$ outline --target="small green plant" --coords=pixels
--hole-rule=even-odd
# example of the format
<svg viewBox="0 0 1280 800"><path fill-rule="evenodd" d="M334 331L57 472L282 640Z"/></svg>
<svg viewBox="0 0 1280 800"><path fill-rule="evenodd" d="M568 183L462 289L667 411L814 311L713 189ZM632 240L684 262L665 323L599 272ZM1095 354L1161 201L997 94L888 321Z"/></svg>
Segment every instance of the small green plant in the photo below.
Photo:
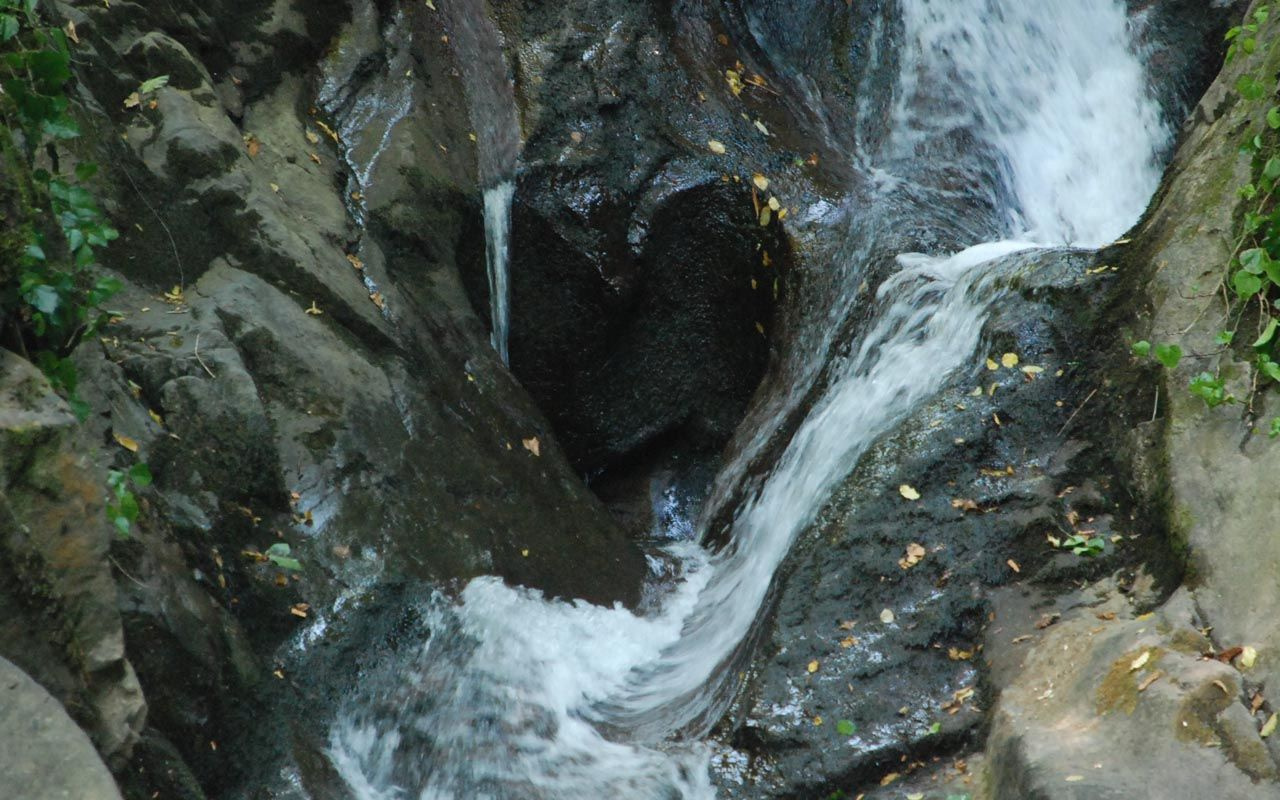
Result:
<svg viewBox="0 0 1280 800"><path fill-rule="evenodd" d="M1062 541L1062 547L1069 549L1075 555L1087 557L1095 557L1105 552L1106 541L1101 537L1084 534L1074 534Z"/></svg>
<svg viewBox="0 0 1280 800"><path fill-rule="evenodd" d="M300 562L291 556L291 547L287 543L281 542L277 542L270 546L263 555L273 564L282 569L294 571L301 571L302 567Z"/></svg>
<svg viewBox="0 0 1280 800"><path fill-rule="evenodd" d="M152 475L146 464L139 463L126 470L109 470L107 480L112 499L107 505L107 514L120 538L129 538L132 527L138 516L140 509L138 501L132 490L144 488L152 484Z"/></svg>
<svg viewBox="0 0 1280 800"><path fill-rule="evenodd" d="M850 720L846 719L841 719L837 721L836 728L837 732L843 736L851 736L856 732L857 728L856 724Z"/></svg>

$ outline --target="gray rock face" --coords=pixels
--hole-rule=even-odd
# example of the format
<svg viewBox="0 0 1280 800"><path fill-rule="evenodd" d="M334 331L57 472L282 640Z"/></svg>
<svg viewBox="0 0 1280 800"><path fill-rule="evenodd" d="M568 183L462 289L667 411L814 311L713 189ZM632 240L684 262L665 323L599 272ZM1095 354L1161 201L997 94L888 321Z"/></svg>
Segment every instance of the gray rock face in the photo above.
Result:
<svg viewBox="0 0 1280 800"><path fill-rule="evenodd" d="M91 457L75 418L34 366L10 352L0 351L0 655L12 660L71 708L105 758L118 765L128 757L146 718L146 705L125 648L114 583L106 557L111 535L103 507L105 475Z"/></svg>
<svg viewBox="0 0 1280 800"><path fill-rule="evenodd" d="M121 796L110 773L99 757L88 737L71 719L58 701L12 663L0 657L0 796L37 800L120 800Z"/></svg>

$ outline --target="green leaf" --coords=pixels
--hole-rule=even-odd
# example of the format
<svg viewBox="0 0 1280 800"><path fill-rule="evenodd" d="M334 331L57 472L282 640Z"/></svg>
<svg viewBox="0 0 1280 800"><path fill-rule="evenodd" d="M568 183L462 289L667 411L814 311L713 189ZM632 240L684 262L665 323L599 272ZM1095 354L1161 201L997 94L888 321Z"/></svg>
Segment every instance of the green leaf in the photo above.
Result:
<svg viewBox="0 0 1280 800"><path fill-rule="evenodd" d="M1220 345L1226 346L1231 344L1235 335L1233 331L1219 331L1215 337L1215 342Z"/></svg>
<svg viewBox="0 0 1280 800"><path fill-rule="evenodd" d="M1274 339L1278 327L1280 327L1280 320L1272 318L1263 332L1253 344L1253 348L1264 348L1270 344Z"/></svg>
<svg viewBox="0 0 1280 800"><path fill-rule="evenodd" d="M169 81L169 75L165 74L151 78L143 82L138 89L138 94L146 94L157 90L167 85Z"/></svg>
<svg viewBox="0 0 1280 800"><path fill-rule="evenodd" d="M128 518L118 513L113 513L110 506L108 512L112 519L113 523L117 530L117 534L119 538L130 538L131 521Z"/></svg>
<svg viewBox="0 0 1280 800"><path fill-rule="evenodd" d="M1173 369L1177 367L1183 355L1182 349L1177 344L1164 344L1157 345L1154 349L1156 359L1164 366L1169 369Z"/></svg>
<svg viewBox="0 0 1280 800"><path fill-rule="evenodd" d="M302 571L302 566L298 560L289 557L273 556L268 555L268 559L274 564L283 569L295 571Z"/></svg>
<svg viewBox="0 0 1280 800"><path fill-rule="evenodd" d="M941 722L934 722L929 726L928 731L928 735L937 735L941 730Z"/></svg>
<svg viewBox="0 0 1280 800"><path fill-rule="evenodd" d="M1240 264L1244 270L1254 275L1259 275L1263 273L1267 262L1271 260L1266 250L1262 248L1252 248L1242 252L1239 257Z"/></svg>
<svg viewBox="0 0 1280 800"><path fill-rule="evenodd" d="M845 719L837 720L836 729L839 734L843 736L852 736L856 731L856 726L852 721Z"/></svg>
<svg viewBox="0 0 1280 800"><path fill-rule="evenodd" d="M128 473L129 478L134 484L140 488L144 488L150 485L153 481L153 477L147 464L143 463L138 463L131 467Z"/></svg>
<svg viewBox="0 0 1280 800"><path fill-rule="evenodd" d="M39 311L45 314L52 314L56 312L60 304L61 299L58 293L53 287L46 285L40 285L35 287L33 291L29 293L26 298L29 303Z"/></svg>
<svg viewBox="0 0 1280 800"><path fill-rule="evenodd" d="M90 162L86 161L76 165L75 170L76 179L82 181L87 181L94 177L97 173L99 168L95 162Z"/></svg>
<svg viewBox="0 0 1280 800"><path fill-rule="evenodd" d="M1273 129L1280 129L1280 106L1272 106L1268 111L1266 117L1269 127Z"/></svg>
<svg viewBox="0 0 1280 800"><path fill-rule="evenodd" d="M1131 349L1134 354L1140 358L1144 358L1148 356L1151 350L1151 343L1145 340L1141 340L1132 344Z"/></svg>
<svg viewBox="0 0 1280 800"><path fill-rule="evenodd" d="M1272 418L1268 435L1273 439L1280 438L1280 417Z"/></svg>
<svg viewBox="0 0 1280 800"><path fill-rule="evenodd" d="M17 18L9 14L0 14L0 42L8 41L16 36L19 31L19 22Z"/></svg>
<svg viewBox="0 0 1280 800"><path fill-rule="evenodd" d="M265 554L269 556L288 556L291 552L291 547L287 543L281 542L277 542L270 546L267 550Z"/></svg>
<svg viewBox="0 0 1280 800"><path fill-rule="evenodd" d="M1236 82L1235 87L1240 96L1247 101L1256 101L1265 96L1267 90L1263 82L1251 75L1242 75Z"/></svg>
<svg viewBox="0 0 1280 800"><path fill-rule="evenodd" d="M1233 286L1238 296L1242 299L1247 299L1259 293L1262 289L1263 283L1261 278L1244 270L1240 270L1235 273L1232 280Z"/></svg>
<svg viewBox="0 0 1280 800"><path fill-rule="evenodd" d="M1280 157L1271 157L1265 164L1263 170L1264 176L1273 181L1280 176Z"/></svg>

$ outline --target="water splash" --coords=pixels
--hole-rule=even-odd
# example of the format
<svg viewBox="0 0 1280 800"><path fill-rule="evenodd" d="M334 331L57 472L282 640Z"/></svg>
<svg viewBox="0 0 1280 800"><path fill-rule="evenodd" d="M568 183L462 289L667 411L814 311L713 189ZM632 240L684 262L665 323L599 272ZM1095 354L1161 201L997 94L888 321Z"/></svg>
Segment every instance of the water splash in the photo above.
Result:
<svg viewBox="0 0 1280 800"><path fill-rule="evenodd" d="M759 491L740 507L729 546L714 555L686 542L670 545L684 572L653 615L548 600L488 577L471 582L455 605L438 599L433 637L408 671L389 667L378 702L354 702L334 727L333 752L339 771L362 800L493 798L576 800L604 797L703 800L716 796L707 776L707 748L696 741L723 711L725 668L751 634L778 564L870 443L890 430L972 358L994 291L991 272L1001 259L1021 250L1066 242L1096 246L1123 232L1138 217L1159 179L1156 158L1169 137L1142 80L1141 64L1129 44L1123 10L1118 0L1078 0L1069 4L1020 0L902 0L905 46L893 134L879 157L887 163L909 158L938 137L962 130L980 142L991 157L990 184L978 188L1003 215L1007 240L979 244L951 255L902 255L900 272L878 289L875 321L857 345L829 367L826 394L816 402Z"/></svg>

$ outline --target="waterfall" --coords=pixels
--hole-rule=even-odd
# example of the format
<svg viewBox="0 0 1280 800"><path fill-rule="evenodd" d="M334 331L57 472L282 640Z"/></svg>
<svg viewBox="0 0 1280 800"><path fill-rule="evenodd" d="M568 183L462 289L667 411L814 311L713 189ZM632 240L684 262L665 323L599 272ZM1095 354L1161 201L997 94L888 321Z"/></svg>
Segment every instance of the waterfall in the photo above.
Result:
<svg viewBox="0 0 1280 800"><path fill-rule="evenodd" d="M980 143L989 162L986 185L968 187L998 211L1005 237L948 254L902 254L899 273L878 288L874 321L861 340L829 366L827 385L759 490L740 507L730 545L715 554L687 541L671 546L684 574L652 615L551 600L490 578L473 580L455 603L439 597L431 605L433 635L409 669L389 669L381 695L352 702L331 735L335 765L361 800L413 797L431 800L523 798L546 800L713 798L705 747L696 740L721 712L725 666L752 631L778 565L867 447L941 387L951 373L972 363L988 307L994 299L993 266L1013 252L1066 243L1095 247L1123 233L1139 216L1160 178L1157 157L1169 139L1129 38L1120 0L901 0L904 47L892 131L879 153L868 154L888 193L912 178L892 175L897 165L930 158L932 144L961 130ZM858 280L840 301L852 303Z"/></svg>
<svg viewBox="0 0 1280 800"><path fill-rule="evenodd" d="M509 297L508 274L509 254L508 247L511 219L511 210L515 187L513 181L508 180L484 191L484 220L487 270L490 296L491 322L491 342L504 364L509 364L508 340L509 324Z"/></svg>

